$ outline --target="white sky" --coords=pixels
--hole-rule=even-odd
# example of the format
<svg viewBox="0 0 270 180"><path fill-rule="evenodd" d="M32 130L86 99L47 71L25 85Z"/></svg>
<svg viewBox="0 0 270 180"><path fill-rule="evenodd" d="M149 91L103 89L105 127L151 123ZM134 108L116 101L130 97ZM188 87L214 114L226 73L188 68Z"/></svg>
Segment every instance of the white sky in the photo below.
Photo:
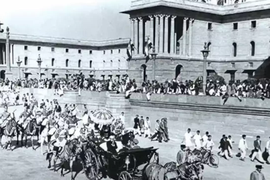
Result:
<svg viewBox="0 0 270 180"><path fill-rule="evenodd" d="M129 16L118 12L130 9L130 0L4 0L1 1L0 16L0 22L4 22L4 27L9 25L11 33L33 35L71 38L75 39L96 40L101 40L123 38L129 37Z"/></svg>

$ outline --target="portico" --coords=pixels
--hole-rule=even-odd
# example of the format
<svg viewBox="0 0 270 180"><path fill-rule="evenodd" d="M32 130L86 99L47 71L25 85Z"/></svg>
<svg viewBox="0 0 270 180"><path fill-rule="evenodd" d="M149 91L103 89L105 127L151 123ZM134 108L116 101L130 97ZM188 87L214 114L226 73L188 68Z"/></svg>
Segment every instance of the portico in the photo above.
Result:
<svg viewBox="0 0 270 180"><path fill-rule="evenodd" d="M153 15L130 17L131 28L130 33L131 31L131 39L135 46L134 55L142 55L144 52L144 48L146 40L149 38L155 48L157 53L162 54L180 54L186 56L191 56L192 54L191 43L192 45L192 24L195 19L173 15L165 14L155 14ZM177 46L180 48L177 52Z"/></svg>

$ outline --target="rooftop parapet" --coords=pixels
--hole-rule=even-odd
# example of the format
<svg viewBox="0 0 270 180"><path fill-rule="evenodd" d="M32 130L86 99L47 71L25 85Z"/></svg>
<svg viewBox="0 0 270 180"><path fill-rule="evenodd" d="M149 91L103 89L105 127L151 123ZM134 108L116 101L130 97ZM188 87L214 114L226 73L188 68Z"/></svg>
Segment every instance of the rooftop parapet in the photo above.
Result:
<svg viewBox="0 0 270 180"><path fill-rule="evenodd" d="M222 5L217 5L217 0L213 0L205 2L193 0L132 0L131 3L131 7L130 11L147 8L158 6L164 6L177 8L190 10L195 11L199 11L214 14L221 15L225 15L234 14L253 11L258 11L263 10L270 9L270 1L268 0L258 0L260 1L252 0L247 0L244 2L241 0L237 3L233 3L235 2L228 0L226 1L231 3L226 4Z"/></svg>
<svg viewBox="0 0 270 180"><path fill-rule="evenodd" d="M128 44L129 40L128 38L122 38L110 40L101 41L83 40L72 39L64 38L59 38L43 36L37 36L18 34L10 34L10 40L13 41L25 41L43 43L61 44L72 45L88 46L99 47L110 46L119 45ZM0 35L0 40L5 40L6 38L5 33L1 34Z"/></svg>

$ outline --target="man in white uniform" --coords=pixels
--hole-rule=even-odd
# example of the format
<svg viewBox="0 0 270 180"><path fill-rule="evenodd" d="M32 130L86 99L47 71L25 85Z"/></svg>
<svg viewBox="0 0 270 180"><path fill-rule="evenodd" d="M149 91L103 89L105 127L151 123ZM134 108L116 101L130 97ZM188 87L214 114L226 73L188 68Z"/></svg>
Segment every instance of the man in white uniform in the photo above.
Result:
<svg viewBox="0 0 270 180"><path fill-rule="evenodd" d="M188 128L186 134L185 132L184 138L185 144L187 149L190 149L194 146L191 139L192 139L193 135L192 136L191 130L192 129Z"/></svg>
<svg viewBox="0 0 270 180"><path fill-rule="evenodd" d="M244 161L244 160L246 156L246 151L248 148L248 146L246 140L246 135L242 135L242 138L240 139L238 147L240 151L241 157L240 155L240 160Z"/></svg>
<svg viewBox="0 0 270 180"><path fill-rule="evenodd" d="M199 150L201 149L202 145L201 141L202 139L201 134L200 136L200 132L198 129L196 133L193 137L195 145L195 148Z"/></svg>

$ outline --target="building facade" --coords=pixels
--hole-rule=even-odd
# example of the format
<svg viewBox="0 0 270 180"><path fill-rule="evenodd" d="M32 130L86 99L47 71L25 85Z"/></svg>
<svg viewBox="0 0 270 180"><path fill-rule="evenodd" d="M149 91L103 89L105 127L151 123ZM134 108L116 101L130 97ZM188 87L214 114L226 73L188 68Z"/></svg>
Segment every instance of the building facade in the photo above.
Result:
<svg viewBox="0 0 270 180"><path fill-rule="evenodd" d="M216 73L227 80L242 80L253 77L260 78L270 78L270 7L270 2L266 0L257 1L251 0L239 0L237 4L232 0L207 0L206 2L187 0L131 0L131 8L123 13L130 15L130 37L135 47L131 60L127 61L127 50L129 39L120 39L98 42L51 38L14 35L10 35L10 55L11 67L14 77L38 77L39 70L37 60L40 55L42 61L41 70L42 77L67 77L71 74L82 72L86 75L100 79L106 79L110 78L117 79L126 74L140 82L144 80L153 80L164 81L168 79L179 78L183 80L194 80L203 75L203 59L202 52L205 42L209 47L210 52L206 61L207 76ZM0 33L0 76L4 77L6 68L5 51L5 34ZM147 61L144 54L145 44L149 38L153 44L156 56ZM22 62L18 69L17 61L19 57Z"/></svg>
<svg viewBox="0 0 270 180"><path fill-rule="evenodd" d="M56 38L40 37L17 35L10 34L10 61L13 78L39 78L39 67L37 61L40 56L41 62L41 78L68 77L73 74L77 74L81 72L87 77L92 77L98 79L120 79L123 75L128 74L126 49L129 41L128 39L120 39L96 42L92 41L84 41ZM0 35L0 71L1 78L4 78L6 70L6 47L5 43L6 41L5 34ZM19 69L17 61L22 61Z"/></svg>
<svg viewBox="0 0 270 180"><path fill-rule="evenodd" d="M203 2L184 0L132 0L131 10L121 12L129 14L131 26L131 38L134 43L136 49L134 53L133 58L130 62L130 74L137 79L143 79L163 81L167 79L172 79L178 77L183 80L194 80L203 74L203 58L201 50L203 50L205 42L209 45L210 52L207 58L207 74L216 73L224 77L226 81L233 80L243 80L251 77L266 78L270 78L270 68L269 64L270 46L270 2L266 0L256 1L240 1L236 4L231 1L223 1L223 5L217 5L220 1ZM157 56L146 63L144 53L144 45L148 37L153 44Z"/></svg>

